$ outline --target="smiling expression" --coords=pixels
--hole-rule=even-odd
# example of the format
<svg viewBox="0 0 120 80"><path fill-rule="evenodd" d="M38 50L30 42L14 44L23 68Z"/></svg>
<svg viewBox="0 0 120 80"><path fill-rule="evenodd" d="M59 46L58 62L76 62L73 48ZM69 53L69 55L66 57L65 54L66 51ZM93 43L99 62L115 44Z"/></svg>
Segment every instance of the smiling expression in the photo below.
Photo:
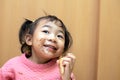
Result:
<svg viewBox="0 0 120 80"><path fill-rule="evenodd" d="M35 60L33 61L37 61L39 62L41 60L44 62L49 60L53 58L59 57L64 51L64 48L65 38L63 29L59 26L56 25L54 21L52 22L49 21L49 23L47 20L43 20L39 22L37 26L31 39L32 53L32 54L31 58Z"/></svg>

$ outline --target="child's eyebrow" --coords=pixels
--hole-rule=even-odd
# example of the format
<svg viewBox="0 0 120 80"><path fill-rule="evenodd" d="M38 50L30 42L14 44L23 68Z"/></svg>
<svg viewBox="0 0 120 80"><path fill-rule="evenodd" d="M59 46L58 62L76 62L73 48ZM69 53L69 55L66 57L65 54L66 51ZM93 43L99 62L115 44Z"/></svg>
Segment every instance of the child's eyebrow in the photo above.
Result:
<svg viewBox="0 0 120 80"><path fill-rule="evenodd" d="M53 27L49 25L45 25L41 27L46 27L51 28ZM64 31L60 30L57 30L63 34L65 34Z"/></svg>
<svg viewBox="0 0 120 80"><path fill-rule="evenodd" d="M59 30L60 33L65 34L63 31Z"/></svg>

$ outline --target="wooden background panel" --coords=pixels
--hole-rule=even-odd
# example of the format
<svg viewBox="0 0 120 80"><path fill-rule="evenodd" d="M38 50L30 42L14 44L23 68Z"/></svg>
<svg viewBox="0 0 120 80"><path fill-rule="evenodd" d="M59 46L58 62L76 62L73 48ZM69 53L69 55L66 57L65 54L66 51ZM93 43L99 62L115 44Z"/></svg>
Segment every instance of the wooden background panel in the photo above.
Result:
<svg viewBox="0 0 120 80"><path fill-rule="evenodd" d="M100 7L101 5L100 19L101 17L100 22L100 28L99 35L100 33L99 44L99 56L98 73L98 80L120 80L120 61L119 63L120 59L120 1L118 0L101 0L101 4Z"/></svg>
<svg viewBox="0 0 120 80"><path fill-rule="evenodd" d="M77 59L74 70L75 75L77 80L119 80L120 78L119 76L120 72L119 56L120 51L119 46L120 48L119 40L120 42L120 38L118 34L120 34L119 30L120 30L119 25L120 27L120 18L119 1L117 0L111 1L113 0L60 0L51 0L53 1L47 0L0 0L0 11L1 9L0 16L0 34L0 45L1 43L0 50L0 66L1 66L9 59L13 57L21 54L20 51L20 47L18 39L18 32L21 25L24 20L24 18L28 18L29 19L34 20L39 17L45 15L43 11L43 10L47 12L48 14L52 14L57 16L61 19L63 20L73 37L74 41L72 48L71 47L70 52L72 52L76 55Z"/></svg>

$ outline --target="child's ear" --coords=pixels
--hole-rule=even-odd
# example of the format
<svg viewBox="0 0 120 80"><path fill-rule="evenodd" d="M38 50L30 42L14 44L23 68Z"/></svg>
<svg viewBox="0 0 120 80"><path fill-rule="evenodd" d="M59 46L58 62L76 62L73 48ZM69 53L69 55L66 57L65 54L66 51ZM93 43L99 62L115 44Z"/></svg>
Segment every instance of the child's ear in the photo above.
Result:
<svg viewBox="0 0 120 80"><path fill-rule="evenodd" d="M32 35L28 34L26 34L25 39L27 45L31 46L32 44Z"/></svg>

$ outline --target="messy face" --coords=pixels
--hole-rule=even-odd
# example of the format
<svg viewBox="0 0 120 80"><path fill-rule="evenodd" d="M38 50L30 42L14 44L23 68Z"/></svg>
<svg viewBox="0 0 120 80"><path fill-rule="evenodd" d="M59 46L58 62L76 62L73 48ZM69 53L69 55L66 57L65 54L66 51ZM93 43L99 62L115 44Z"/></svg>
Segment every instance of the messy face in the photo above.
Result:
<svg viewBox="0 0 120 80"><path fill-rule="evenodd" d="M64 47L65 39L64 32L62 28L56 25L54 21L53 22L49 22L45 20L42 20L37 26L32 37L32 56L35 56L39 59L50 59L58 57L64 52Z"/></svg>

